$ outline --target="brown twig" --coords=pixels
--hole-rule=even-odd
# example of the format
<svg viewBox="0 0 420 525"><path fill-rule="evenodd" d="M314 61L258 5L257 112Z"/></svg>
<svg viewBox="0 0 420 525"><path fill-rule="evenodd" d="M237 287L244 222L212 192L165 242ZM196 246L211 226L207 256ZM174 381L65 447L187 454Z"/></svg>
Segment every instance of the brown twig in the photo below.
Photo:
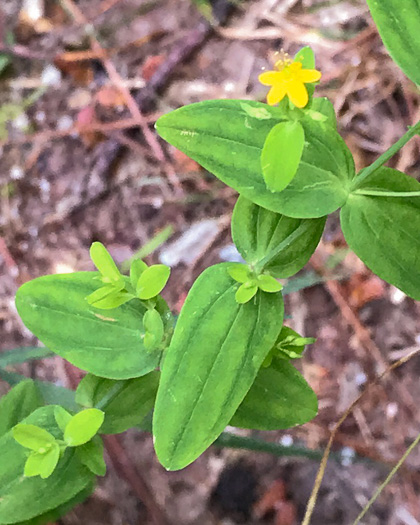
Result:
<svg viewBox="0 0 420 525"><path fill-rule="evenodd" d="M148 485L135 467L133 463L128 457L122 444L119 437L114 435L109 435L105 437L105 446L115 470L120 477L126 480L135 494L146 506L152 520L155 525L166 525L168 522L161 509L158 505L153 496Z"/></svg>
<svg viewBox="0 0 420 525"><path fill-rule="evenodd" d="M163 166L169 180L178 195L183 193L181 184L176 174L174 167L166 160L165 155L156 135L150 129L147 122L137 104L130 91L125 85L115 66L103 49L101 45L95 36L91 34L90 39L92 50L99 55L102 63L111 81L123 95L127 106L134 119L136 119L146 141L149 145L155 157ZM71 14L76 22L81 25L88 26L89 22L77 5L71 0L62 0L63 5ZM106 54L101 56L102 52Z"/></svg>

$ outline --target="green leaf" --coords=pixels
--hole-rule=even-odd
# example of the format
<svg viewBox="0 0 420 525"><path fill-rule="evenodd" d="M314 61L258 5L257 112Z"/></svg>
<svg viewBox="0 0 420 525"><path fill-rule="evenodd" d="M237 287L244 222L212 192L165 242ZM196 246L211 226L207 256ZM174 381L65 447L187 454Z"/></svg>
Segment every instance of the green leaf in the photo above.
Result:
<svg viewBox="0 0 420 525"><path fill-rule="evenodd" d="M289 362L275 358L270 367L261 368L251 388L229 424L237 427L264 430L285 429L308 422L317 415L318 408L317 397L300 373Z"/></svg>
<svg viewBox="0 0 420 525"><path fill-rule="evenodd" d="M91 294L86 298L88 303L96 308L101 309L112 309L117 308L122 305L135 298L135 295L131 294L124 290L117 289L112 285L107 285L100 288ZM124 286L124 283L121 284Z"/></svg>
<svg viewBox="0 0 420 525"><path fill-rule="evenodd" d="M79 407L77 405L74 400L74 391L54 384L47 381L34 380L34 381L39 391L42 399L41 406L46 405L54 405L58 403L68 410L77 411ZM0 369L0 379L6 381L9 385L14 386L19 384L28 379L25 376L12 372Z"/></svg>
<svg viewBox="0 0 420 525"><path fill-rule="evenodd" d="M55 419L58 426L63 433L64 433L65 430L68 424L72 418L72 415L66 410L62 407L58 405L55 409L54 414Z"/></svg>
<svg viewBox="0 0 420 525"><path fill-rule="evenodd" d="M146 349L150 351L153 350L161 345L164 334L164 325L161 316L157 310L153 309L146 312L143 318L143 324L146 331L144 344ZM148 344L146 341L146 336L150 337L151 335L153 342Z"/></svg>
<svg viewBox="0 0 420 525"><path fill-rule="evenodd" d="M311 69L315 68L315 56L313 51L310 46L305 46L297 52L294 58L295 61L297 61L301 62L304 69Z"/></svg>
<svg viewBox="0 0 420 525"><path fill-rule="evenodd" d="M145 300L151 299L159 294L165 286L170 276L170 269L167 265L159 264L158 265L154 265L148 268L141 274L136 287L137 294L140 299Z"/></svg>
<svg viewBox="0 0 420 525"><path fill-rule="evenodd" d="M144 334L142 320L146 309L139 300L134 300L103 315L87 303L85 297L97 289L97 272L78 272L80 273L45 276L26 283L18 290L16 298L17 309L25 325L49 348L79 368L101 376L116 379L124 379L144 375L159 365L160 353L150 353L145 350L142 341ZM164 317L165 326L171 323L166 304L161 300L156 308Z"/></svg>
<svg viewBox="0 0 420 525"><path fill-rule="evenodd" d="M28 520L20 521L18 525L44 525L47 523L53 523L58 520L62 517L66 516L73 508L84 501L92 494L94 487L94 483L91 483L78 494L71 498L66 502L58 507L40 515L35 518Z"/></svg>
<svg viewBox="0 0 420 525"><path fill-rule="evenodd" d="M14 440L11 430L0 438L0 525L19 523L27 521L43 515L70 501L92 484L93 476L78 460L71 449L66 450L51 476L44 480L39 477L33 477L27 478L23 476L25 463L27 459L27 450ZM54 406L39 408L23 421L23 424L36 426L44 429L56 438L60 438L61 432L57 426L54 417Z"/></svg>
<svg viewBox="0 0 420 525"><path fill-rule="evenodd" d="M404 0L404 2L397 0L367 0L374 21L378 28L381 37L388 51L393 59L408 77L416 84L420 84L420 66L418 60L420 52L420 43L418 31L420 26L420 5L418 0Z"/></svg>
<svg viewBox="0 0 420 525"><path fill-rule="evenodd" d="M100 476L104 476L106 473L106 465L104 459L104 447L102 439L98 436L95 436L93 439L81 446L77 447L76 452L77 455L82 464L84 464L90 471L96 475Z"/></svg>
<svg viewBox="0 0 420 525"><path fill-rule="evenodd" d="M97 433L103 424L105 414L104 412L95 408L90 408L80 412L73 416L65 428L64 439L69 446L76 447L84 444L91 440Z"/></svg>
<svg viewBox="0 0 420 525"><path fill-rule="evenodd" d="M261 166L263 175L268 189L273 192L279 192L285 189L295 176L301 160L303 152L305 140L304 131L302 125L297 121L282 122L274 126L269 133L264 144L261 156Z"/></svg>
<svg viewBox="0 0 420 525"><path fill-rule="evenodd" d="M238 304L244 304L250 301L256 294L258 290L258 286L252 282L246 282L241 285L237 290L235 295L235 299Z"/></svg>
<svg viewBox="0 0 420 525"><path fill-rule="evenodd" d="M31 477L39 475L43 480L51 476L55 469L58 463L60 455L60 449L59 444L55 443L44 453L32 452L25 463L24 475L27 477Z"/></svg>
<svg viewBox="0 0 420 525"><path fill-rule="evenodd" d="M258 276L257 281L258 288L265 292L272 293L281 291L283 287L284 286L275 279L275 278L270 275L264 275L264 274Z"/></svg>
<svg viewBox="0 0 420 525"><path fill-rule="evenodd" d="M233 263L229 266L228 271L229 275L236 281L240 283L244 283L249 281L252 277L249 267L243 264L239 263Z"/></svg>
<svg viewBox="0 0 420 525"><path fill-rule="evenodd" d="M137 283L141 275L148 267L148 265L140 259L136 259L132 261L130 268L130 281L133 288L136 289L137 285Z"/></svg>
<svg viewBox="0 0 420 525"><path fill-rule="evenodd" d="M276 355L281 358L288 359L286 360L300 358L302 355L306 345L311 344L315 342L315 338L305 338L300 336L299 334L289 327L283 326L282 330L276 343L275 347L277 351Z"/></svg>
<svg viewBox="0 0 420 525"><path fill-rule="evenodd" d="M140 423L153 407L159 382L160 372L154 371L140 378L123 381L116 381L102 378L89 374L83 378L78 387L76 394L77 401L83 406L91 407L93 406L100 407L105 414L105 419L100 432L106 434L121 433Z"/></svg>
<svg viewBox="0 0 420 525"><path fill-rule="evenodd" d="M295 274L307 263L319 242L324 228L326 218L312 219L295 219L269 211L240 196L234 210L232 220L232 238L238 250L244 259L252 266L261 265L263 269L278 278L285 278Z"/></svg>
<svg viewBox="0 0 420 525"><path fill-rule="evenodd" d="M0 400L0 436L3 435L38 408L43 406L43 401L39 390L34 381L28 379L23 381L13 388L5 395Z"/></svg>
<svg viewBox="0 0 420 525"><path fill-rule="evenodd" d="M333 104L325 97L317 97L312 100L311 108L307 112L310 118L318 122L325 122L331 126L335 129L337 128L337 120L335 110Z"/></svg>
<svg viewBox="0 0 420 525"><path fill-rule="evenodd" d="M117 282L121 280L122 276L117 267L111 256L102 243L98 242L94 242L91 246L90 251L90 256L92 260L96 267L102 275L102 276L106 278L106 282Z"/></svg>
<svg viewBox="0 0 420 525"><path fill-rule="evenodd" d="M304 130L305 144L301 161L295 177L285 190L279 193L272 193L266 186L261 169L261 155L265 140L273 127L286 119L280 108L271 107L258 102L246 101L246 104L256 109L263 109L271 114L271 119L252 118L243 108L244 100L217 100L202 102L185 106L161 117L156 124L157 131L163 138L195 160L225 183L250 200L272 211L292 217L303 218L321 217L333 212L345 203L348 195L350 182L354 175L354 162L350 152L344 142L334 128L330 124L315 121L307 114L300 122Z"/></svg>
<svg viewBox="0 0 420 525"><path fill-rule="evenodd" d="M30 449L34 451L38 451L55 443L55 438L46 430L35 425L21 423L15 426L12 431L14 439L21 445L26 448Z"/></svg>
<svg viewBox="0 0 420 525"><path fill-rule="evenodd" d="M349 198L347 203L341 211L341 224L344 236L349 246L372 271L383 279L399 288L409 296L420 301L420 197L388 197L364 195L360 192L376 190L398 192L420 191L420 184L414 179L398 171L388 168L381 168L362 184Z"/></svg>
<svg viewBox="0 0 420 525"><path fill-rule="evenodd" d="M235 299L237 284L228 274L229 263L208 267L195 282L180 313L171 344L165 355L154 413L153 429L157 455L163 466L170 470L182 469L196 459L218 436L229 422L253 382L266 355L274 344L280 331L283 317L283 303L281 294L266 294L258 291L255 300L240 306Z"/></svg>

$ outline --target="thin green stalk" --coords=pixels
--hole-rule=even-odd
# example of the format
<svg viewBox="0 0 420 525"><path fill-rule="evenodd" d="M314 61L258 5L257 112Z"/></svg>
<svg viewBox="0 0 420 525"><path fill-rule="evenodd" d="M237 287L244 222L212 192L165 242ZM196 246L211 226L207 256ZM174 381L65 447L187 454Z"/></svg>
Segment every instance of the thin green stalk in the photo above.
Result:
<svg viewBox="0 0 420 525"><path fill-rule="evenodd" d="M384 153L372 164L362 171L353 181L352 185L351 190L358 188L369 176L382 166L388 161L407 143L416 135L420 132L420 121L410 128L395 144L394 144Z"/></svg>
<svg viewBox="0 0 420 525"><path fill-rule="evenodd" d="M353 192L353 194L371 196L394 197L415 197L420 196L420 191L406 192L401 192L397 191L395 192L391 191L379 190L362 190L360 189Z"/></svg>
<svg viewBox="0 0 420 525"><path fill-rule="evenodd" d="M295 446L287 446L276 443L263 441L264 440L240 436L224 431L214 443L214 446L225 448L243 449L258 452L268 453L275 456L282 457L303 457L315 460L320 460L323 455L323 451L319 450L311 450L303 447ZM340 462L341 459L340 453L330 456Z"/></svg>
<svg viewBox="0 0 420 525"><path fill-rule="evenodd" d="M307 228L306 224L303 221L296 230L295 230L279 244L274 248L262 259L256 263L255 268L256 273L259 273L273 260L287 247L298 239Z"/></svg>
<svg viewBox="0 0 420 525"><path fill-rule="evenodd" d="M364 508L353 523L353 525L359 524L361 520L366 514L372 505L376 500L379 496L383 490L391 480L412 451L420 442L420 433L415 440L410 446L395 466L391 471L383 483L378 488L375 493Z"/></svg>

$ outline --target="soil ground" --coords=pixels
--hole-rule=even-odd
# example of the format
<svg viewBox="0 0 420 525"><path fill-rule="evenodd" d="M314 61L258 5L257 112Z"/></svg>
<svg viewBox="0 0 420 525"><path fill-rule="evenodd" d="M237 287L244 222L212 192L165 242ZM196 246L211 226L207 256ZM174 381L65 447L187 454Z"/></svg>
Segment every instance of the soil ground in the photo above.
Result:
<svg viewBox="0 0 420 525"><path fill-rule="evenodd" d="M87 250L94 239L105 243L119 263L125 260L166 227L173 229L170 238L148 258L148 262L168 261L174 270L164 297L177 313L195 277L210 264L235 258L228 222L237 195L180 153L135 127L130 131L120 124L133 117L97 53L91 52L87 22L93 25L96 37L117 69L117 84L139 94L190 40L198 40L205 23L196 5L188 0L114 1L5 0L0 5L0 35L10 51L10 62L0 76L0 315L1 351L38 343L24 327L14 308L14 296L19 284L43 274L92 269ZM265 91L256 79L274 52L282 48L292 54L307 43L313 47L324 78L317 92L333 101L342 134L361 169L390 146L419 116L420 94L391 61L381 43L364 1L259 0L236 3L224 26L211 30L187 58L179 59L153 97L153 106L143 115L151 134L157 116L187 103L214 98L244 98L264 100ZM291 431L253 434L285 444L297 444L313 449L324 449L334 423L353 400L382 370L420 346L420 305L374 276L346 248L336 217L330 217L321 245L301 276L309 282L315 271L326 281L287 296L289 326L318 340L306 352L300 368L320 398L320 412L315 420ZM212 448L183 472L167 473L156 461L150 436L133 430L122 437L126 454L149 486L153 498L171 524L254 524L293 525L301 521L318 467L318 461ZM367 394L337 432L333 451L341 454L341 461L330 461L312 521L314 525L350 525L388 472L420 431L420 417L418 413L420 357L414 357ZM111 466L92 497L60 521L66 525L131 525L153 523L147 507ZM390 483L363 523L371 525L413 525L420 522L419 482L420 452L414 451L397 477ZM68 375L60 357L21 367L20 372L69 386ZM416 138L390 164L418 178L420 139ZM2 129L2 110L7 103L19 108ZM109 151L117 146L119 155L109 163ZM35 101L24 103L32 94Z"/></svg>

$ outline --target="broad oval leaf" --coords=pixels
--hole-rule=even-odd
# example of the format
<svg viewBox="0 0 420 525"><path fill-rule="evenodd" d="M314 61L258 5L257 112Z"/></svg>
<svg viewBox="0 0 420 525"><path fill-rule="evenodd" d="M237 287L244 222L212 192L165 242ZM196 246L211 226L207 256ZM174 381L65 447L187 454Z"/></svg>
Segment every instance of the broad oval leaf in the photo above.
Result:
<svg viewBox="0 0 420 525"><path fill-rule="evenodd" d="M230 424L237 427L261 430L270 430L285 429L308 422L316 416L318 411L318 404L316 395L303 377L289 361L274 358L270 366L261 368L251 388L231 420Z"/></svg>
<svg viewBox="0 0 420 525"><path fill-rule="evenodd" d="M279 192L285 189L296 174L298 168L301 160L305 141L304 131L302 125L297 121L287 121L276 124L269 133L264 144L261 156L261 166L264 178L268 189L273 192Z"/></svg>
<svg viewBox="0 0 420 525"><path fill-rule="evenodd" d="M0 436L2 436L38 408L44 405L41 394L35 382L31 379L27 379L18 384L14 387L5 395L0 400Z"/></svg>
<svg viewBox="0 0 420 525"><path fill-rule="evenodd" d="M106 434L121 433L140 423L153 407L155 400L159 382L160 372L154 371L140 378L118 381L97 377L91 374L86 375L79 384L76 394L76 401L86 407L100 406L105 414L105 419L101 428L101 433Z"/></svg>
<svg viewBox="0 0 420 525"><path fill-rule="evenodd" d="M414 179L396 170L389 168L381 168L367 180L349 197L348 201L341 211L341 226L346 240L349 246L370 269L381 278L399 288L409 296L420 301L420 197L392 197L373 195L363 195L363 191L370 192L388 191L393 192L420 192L420 184Z"/></svg>
<svg viewBox="0 0 420 525"><path fill-rule="evenodd" d="M270 211L255 204L241 195L234 209L232 220L232 238L238 250L242 256L251 266L255 266L264 261L262 268L277 278L287 278L301 270L308 261L319 242L325 225L326 218L310 219L295 219Z"/></svg>
<svg viewBox="0 0 420 525"><path fill-rule="evenodd" d="M148 300L158 295L163 289L165 287L170 275L170 268L163 264L158 264L147 268L142 272L137 283L136 291L139 298L143 300Z"/></svg>
<svg viewBox="0 0 420 525"><path fill-rule="evenodd" d="M280 108L271 107L258 102L235 100L218 100L202 102L185 106L161 117L156 124L157 131L163 138L195 160L225 183L253 202L268 209L291 217L304 218L322 217L336 210L345 203L348 195L350 182L354 175L354 162L350 152L344 142L334 128L327 122L316 121L308 115L300 121L304 129L305 137L305 145L301 161L296 174L291 183L282 192L274 193L267 188L261 170L261 154L267 136L275 125L286 120ZM244 109L244 104L255 111L259 110L271 118L251 116L251 111Z"/></svg>
<svg viewBox="0 0 420 525"><path fill-rule="evenodd" d="M368 5L375 23L386 48L393 59L407 76L416 84L420 84L420 65L418 59L420 52L419 28L420 26L420 4L418 0L380 0L367 0Z"/></svg>
<svg viewBox="0 0 420 525"><path fill-rule="evenodd" d="M283 302L281 294L270 294L259 291L252 300L241 306L235 300L235 292L240 285L228 275L229 263L207 268L196 281L191 289L180 314L171 343L164 360L154 414L153 429L157 455L164 467L170 470L180 469L188 465L210 446L227 425L252 384L265 357L275 342L281 329L283 317Z"/></svg>
<svg viewBox="0 0 420 525"><path fill-rule="evenodd" d="M65 452L51 476L44 480L39 477L23 478L24 467L27 457L27 451L14 440L11 430L0 439L0 524L3 525L23 522L44 514L70 501L92 484L94 478L75 456L73 451L69 449ZM54 419L54 406L39 408L22 422L43 428L57 438L61 438L62 434Z"/></svg>
<svg viewBox="0 0 420 525"><path fill-rule="evenodd" d="M92 439L97 434L103 423L105 414L104 412L95 408L89 408L74 415L66 426L64 434L64 439L68 446L75 447L83 445Z"/></svg>
<svg viewBox="0 0 420 525"><path fill-rule="evenodd" d="M55 439L53 435L44 429L32 424L20 423L13 428L12 433L15 440L23 447L36 451L55 443Z"/></svg>
<svg viewBox="0 0 420 525"><path fill-rule="evenodd" d="M50 477L57 465L60 455L60 448L58 443L54 443L45 453L32 452L25 463L24 474L27 477L39 476L43 479Z"/></svg>
<svg viewBox="0 0 420 525"><path fill-rule="evenodd" d="M134 300L114 310L103 311L89 305L85 298L101 285L96 272L79 272L73 274L51 275L38 278L28 282L19 288L16 297L17 310L24 323L48 348L78 367L82 369L100 376L115 379L123 379L142 376L157 367L160 359L160 352L148 353L143 346L144 329L141 322L146 309L139 300ZM163 302L158 302L158 310L165 313L165 320L168 321L167 312Z"/></svg>

